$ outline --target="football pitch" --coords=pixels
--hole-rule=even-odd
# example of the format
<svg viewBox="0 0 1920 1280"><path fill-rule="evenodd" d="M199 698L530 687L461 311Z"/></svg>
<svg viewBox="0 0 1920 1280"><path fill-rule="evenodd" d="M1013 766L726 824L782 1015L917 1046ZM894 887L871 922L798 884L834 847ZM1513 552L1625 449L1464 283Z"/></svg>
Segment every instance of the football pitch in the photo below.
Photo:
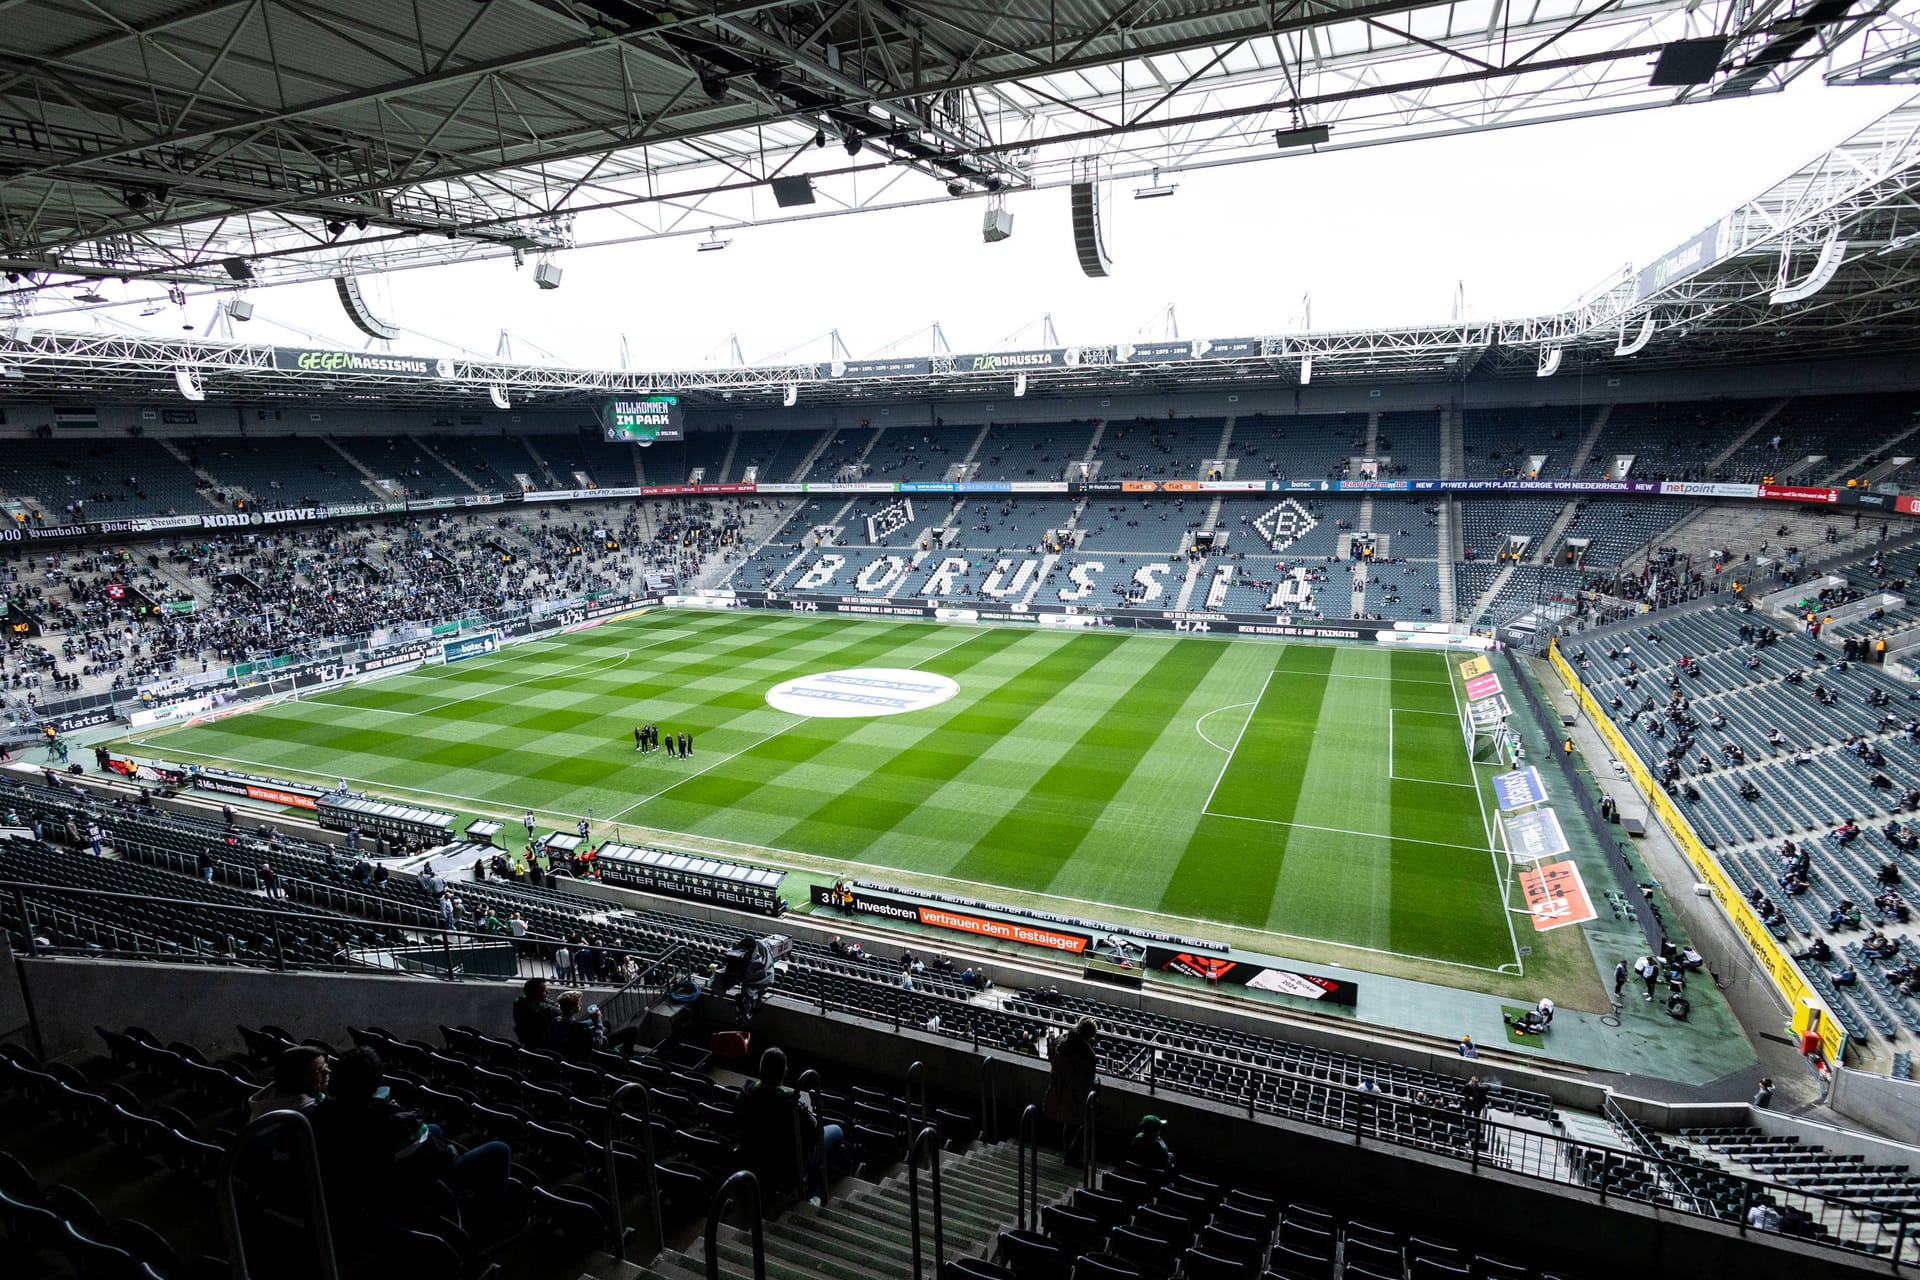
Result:
<svg viewBox="0 0 1920 1280"><path fill-rule="evenodd" d="M1409 649L1231 640L1154 633L979 627L773 613L658 610L624 621L200 723L137 735L136 755L331 782L341 777L373 795L513 821L525 808L566 829L591 812L596 839L640 827L731 843L732 856L814 872L904 877L966 896L1044 895L1060 913L1098 916L1105 907L1156 914L1181 933L1225 926L1467 968L1513 972L1519 955L1503 888L1504 858L1490 851L1488 766L1473 766L1461 733L1453 655ZM635 726L693 735L691 759L634 751ZM768 691L798 678L802 714L768 705ZM910 710L929 675L951 696Z"/></svg>

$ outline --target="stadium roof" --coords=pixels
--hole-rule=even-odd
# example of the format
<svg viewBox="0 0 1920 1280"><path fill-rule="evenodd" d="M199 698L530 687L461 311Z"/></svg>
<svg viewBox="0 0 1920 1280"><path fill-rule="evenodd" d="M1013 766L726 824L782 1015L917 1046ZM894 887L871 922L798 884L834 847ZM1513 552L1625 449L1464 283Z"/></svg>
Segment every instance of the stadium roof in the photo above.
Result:
<svg viewBox="0 0 1920 1280"><path fill-rule="evenodd" d="M1279 155L1277 133L1327 128L1325 147L1341 148L1774 91L1814 69L1837 82L1912 82L1920 72L1916 0L1756 0L1712 6L1660 0L1006 0L985 7L953 0L688 3L668 0L0 0L7 37L0 59L0 268L19 276L11 290L74 289L120 278L185 289L306 280L661 236L709 234L710 229L1095 180L1132 180ZM1678 41L1703 61L1704 83L1653 86L1649 68ZM778 205L770 181L806 176L811 203Z"/></svg>

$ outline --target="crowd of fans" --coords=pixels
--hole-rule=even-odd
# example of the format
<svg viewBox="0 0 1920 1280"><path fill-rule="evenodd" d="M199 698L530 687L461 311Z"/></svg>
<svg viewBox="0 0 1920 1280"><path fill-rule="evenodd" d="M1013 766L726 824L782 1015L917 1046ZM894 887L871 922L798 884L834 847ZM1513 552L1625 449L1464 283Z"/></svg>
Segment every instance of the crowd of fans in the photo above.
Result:
<svg viewBox="0 0 1920 1280"><path fill-rule="evenodd" d="M196 534L137 547L16 551L0 562L0 583L15 606L38 624L40 637L10 633L0 663L0 707L14 723L28 723L47 705L83 692L148 690L240 662L286 653L305 653L444 620L530 608L540 602L640 591L649 580L688 581L717 559L740 558L744 520L738 503L701 501L670 504L600 505L578 514L565 505L492 518L473 512L418 513L365 523L253 528L228 534Z"/></svg>

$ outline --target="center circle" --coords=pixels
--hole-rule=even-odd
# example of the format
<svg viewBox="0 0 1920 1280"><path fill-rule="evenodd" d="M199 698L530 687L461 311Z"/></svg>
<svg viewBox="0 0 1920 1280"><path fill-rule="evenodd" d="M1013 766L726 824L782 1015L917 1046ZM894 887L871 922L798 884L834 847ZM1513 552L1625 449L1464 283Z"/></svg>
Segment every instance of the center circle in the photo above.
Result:
<svg viewBox="0 0 1920 1280"><path fill-rule="evenodd" d="M960 687L949 677L910 669L888 668L860 668L819 673L793 678L772 687L765 696L768 704L777 710L804 717L847 718L896 715L933 707L955 696Z"/></svg>

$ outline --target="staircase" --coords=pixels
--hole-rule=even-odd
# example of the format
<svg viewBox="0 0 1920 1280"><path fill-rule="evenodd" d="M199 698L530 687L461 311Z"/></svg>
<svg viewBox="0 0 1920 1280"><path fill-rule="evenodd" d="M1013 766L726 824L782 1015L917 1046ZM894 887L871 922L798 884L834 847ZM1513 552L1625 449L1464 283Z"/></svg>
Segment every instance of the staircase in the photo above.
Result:
<svg viewBox="0 0 1920 1280"><path fill-rule="evenodd" d="M1473 604L1463 618L1458 620L1477 626L1479 619L1508 584L1515 571L1515 566L1510 563L1500 571L1489 586Z"/></svg>
<svg viewBox="0 0 1920 1280"><path fill-rule="evenodd" d="M732 479L732 470L737 453L740 436L739 431L731 431L726 452L719 469L717 479L721 482L726 482Z"/></svg>
<svg viewBox="0 0 1920 1280"><path fill-rule="evenodd" d="M805 480L812 467L837 434L833 429L826 429L821 432L819 437L796 468L792 476L786 479L790 482L797 483ZM779 482L782 477L774 476L769 478L770 482Z"/></svg>
<svg viewBox="0 0 1920 1280"><path fill-rule="evenodd" d="M1853 459L1826 477L1823 483L1832 484L1843 484L1847 478L1858 475L1869 457L1876 455L1890 455L1896 447L1920 430L1920 419L1916 419L1906 430L1888 439L1879 440L1870 452Z"/></svg>
<svg viewBox="0 0 1920 1280"><path fill-rule="evenodd" d="M523 436L519 438L523 447L538 467L538 484L543 490L563 487L558 481L549 463L537 449L531 436Z"/></svg>
<svg viewBox="0 0 1920 1280"><path fill-rule="evenodd" d="M908 1178L904 1168L877 1183L859 1183L854 1190L817 1208L802 1203L763 1225L766 1275L784 1280L895 1280L913 1273ZM977 1145L961 1156L943 1156L940 1172L945 1255L984 1258L994 1253L998 1232L1017 1226L1016 1175L1017 1144ZM583 1274L582 1280L609 1280L613 1277L704 1280L707 1261L704 1240L684 1252L663 1254L646 1267L610 1263ZM753 1274L751 1238L745 1230L723 1225L717 1236L719 1274L727 1280L750 1280ZM1061 1167L1057 1155L1041 1152L1038 1202L1043 1205L1061 1202L1081 1180L1081 1171ZM931 1178L924 1170L920 1177L923 1274L934 1274L945 1259L934 1257Z"/></svg>
<svg viewBox="0 0 1920 1280"><path fill-rule="evenodd" d="M409 435L406 440L424 455L436 461L475 493L485 493L485 488L427 443L424 438L414 435Z"/></svg>
<svg viewBox="0 0 1920 1280"><path fill-rule="evenodd" d="M1587 463L1602 434L1609 419L1613 405L1610 403L1603 406L1583 438L1576 454L1569 467L1569 477L1577 478Z"/></svg>
<svg viewBox="0 0 1920 1280"><path fill-rule="evenodd" d="M1707 463L1704 469L1708 475L1713 475L1735 453L1764 428L1769 425L1790 402L1790 398L1782 398L1774 403L1744 432L1740 433Z"/></svg>
<svg viewBox="0 0 1920 1280"><path fill-rule="evenodd" d="M394 495L389 493L381 486L380 477L346 449L340 442L331 435L321 437L327 445L342 457L363 479L369 488L383 500L391 499Z"/></svg>
<svg viewBox="0 0 1920 1280"><path fill-rule="evenodd" d="M214 500L213 494L222 487L214 477L203 468L193 466L187 453L172 439L159 435L156 440L165 451L190 470L201 483L198 494L208 505L219 509L222 505Z"/></svg>

